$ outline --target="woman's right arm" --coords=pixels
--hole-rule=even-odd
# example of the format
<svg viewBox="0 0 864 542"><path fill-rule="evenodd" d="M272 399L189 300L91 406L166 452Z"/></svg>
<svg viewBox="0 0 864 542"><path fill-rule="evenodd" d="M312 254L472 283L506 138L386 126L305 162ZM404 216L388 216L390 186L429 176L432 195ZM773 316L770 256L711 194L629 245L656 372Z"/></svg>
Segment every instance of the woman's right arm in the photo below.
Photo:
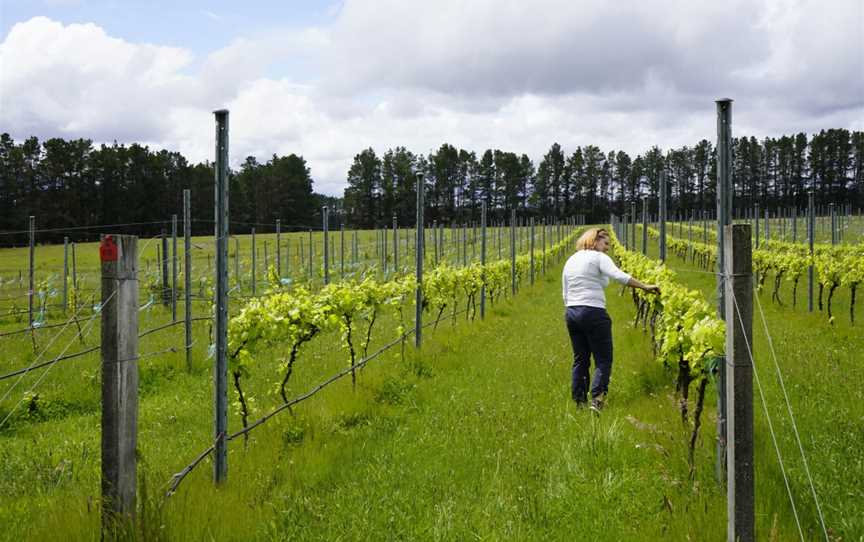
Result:
<svg viewBox="0 0 864 542"><path fill-rule="evenodd" d="M638 280L631 276L630 280L625 284L630 287L642 289L650 293L660 294L660 290L659 286L646 284Z"/></svg>
<svg viewBox="0 0 864 542"><path fill-rule="evenodd" d="M651 293L659 294L660 290L658 286L654 285L645 284L619 269L608 255L601 253L600 262L600 269L605 274L627 286L635 288L639 288Z"/></svg>

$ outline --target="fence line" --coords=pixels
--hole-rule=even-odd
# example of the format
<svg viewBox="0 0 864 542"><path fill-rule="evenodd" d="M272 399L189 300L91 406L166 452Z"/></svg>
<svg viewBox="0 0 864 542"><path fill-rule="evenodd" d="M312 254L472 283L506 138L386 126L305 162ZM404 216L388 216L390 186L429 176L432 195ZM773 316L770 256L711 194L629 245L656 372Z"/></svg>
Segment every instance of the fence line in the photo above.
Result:
<svg viewBox="0 0 864 542"><path fill-rule="evenodd" d="M59 358L54 360L24 395L21 401L17 402L7 415L0 423L0 429L6 423L24 400L28 394L32 392L45 378L53 366L53 363L59 362ZM63 352L64 353L78 337L76 334L69 342ZM18 384L21 380L19 379L4 396L4 400ZM92 326L95 320L95 316L87 324L89 332L89 326ZM106 301L106 303L113 297L113 293ZM83 334L83 330L77 334L79 335ZM26 371L30 371L29 367Z"/></svg>
<svg viewBox="0 0 864 542"><path fill-rule="evenodd" d="M57 362L82 356L101 349L101 344L73 354L64 355L42 363L32 365L26 368L20 369L14 371L0 376L0 381L10 378L14 376L27 373L31 371L39 369ZM173 326L185 323L185 320L178 320L178 321L147 330L138 335L139 338ZM212 320L212 317L196 317L191 320L196 321ZM90 318L95 319L96 315ZM77 338L80 334L73 338Z"/></svg>

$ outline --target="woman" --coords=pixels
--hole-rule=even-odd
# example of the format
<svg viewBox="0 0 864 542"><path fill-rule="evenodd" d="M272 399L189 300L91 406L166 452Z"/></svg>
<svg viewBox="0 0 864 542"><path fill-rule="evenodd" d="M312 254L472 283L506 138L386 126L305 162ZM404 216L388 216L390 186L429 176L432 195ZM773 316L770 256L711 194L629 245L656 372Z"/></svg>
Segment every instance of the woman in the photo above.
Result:
<svg viewBox="0 0 864 542"><path fill-rule="evenodd" d="M659 287L642 283L619 269L607 254L610 244L609 232L600 228L591 228L581 235L577 242L577 251L567 260L562 273L563 293L566 310L565 318L574 354L572 374L572 398L580 406L586 405L590 370L590 355L593 354L596 368L591 388L591 408L598 412L602 409L610 378L613 355L613 345L611 329L611 320L606 310L604 290L611 278L628 286L659 294Z"/></svg>

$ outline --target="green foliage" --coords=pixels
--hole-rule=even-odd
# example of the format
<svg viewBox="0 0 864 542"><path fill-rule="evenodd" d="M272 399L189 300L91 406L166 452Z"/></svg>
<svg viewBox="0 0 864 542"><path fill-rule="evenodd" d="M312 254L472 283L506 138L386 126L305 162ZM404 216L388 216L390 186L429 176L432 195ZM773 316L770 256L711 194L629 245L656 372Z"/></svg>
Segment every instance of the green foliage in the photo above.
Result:
<svg viewBox="0 0 864 542"><path fill-rule="evenodd" d="M831 296L837 287L844 286L854 289L864 280L864 245L841 244L834 246L826 244L814 244L814 254L810 256L808 247L801 244L772 240L762 242L759 248L754 248L752 252L753 269L760 279L758 286L761 288L767 276L772 273L776 279L771 299L780 302L780 287L784 278L796 286L806 270L812 265L814 269L815 279L821 288L829 290L828 305L828 319L834 321L830 311ZM716 268L717 245L674 238L667 235L667 247L680 257L698 261L703 269L712 270ZM653 228L648 228L648 235L653 239L659 238L659 232ZM850 313L854 315L854 297ZM710 236L716 239L716 233L710 231Z"/></svg>
<svg viewBox="0 0 864 542"><path fill-rule="evenodd" d="M373 326L382 314L398 315L400 324L396 329L396 338L405 334L404 307L413 303L416 280L413 275L406 275L381 283L370 276L358 281L353 279L329 284L314 293L302 286L285 287L273 266L267 270L270 289L266 295L250 300L229 323L228 334L229 368L234 374L235 388L240 398L235 403L245 420L249 413L248 407L256 399L243 391L241 383L256 371L256 352L277 350L282 353L281 375L274 383L273 391L279 394L284 402L288 402L286 388L298 356L300 346L322 333L337 331L348 354L348 364L352 369L352 383L357 381L353 369L358 362L358 353L367 356ZM446 307L452 308L454 319L463 301L466 313L472 316L476 298L484 285L491 298L507 290L510 280L511 262L504 260L484 264L474 263L466 267L453 267L444 262L426 274L422 285L424 309L436 311L438 319ZM535 259L559 257L576 232L544 252L535 250ZM516 258L516 277L519 282L529 274L530 255L521 255Z"/></svg>

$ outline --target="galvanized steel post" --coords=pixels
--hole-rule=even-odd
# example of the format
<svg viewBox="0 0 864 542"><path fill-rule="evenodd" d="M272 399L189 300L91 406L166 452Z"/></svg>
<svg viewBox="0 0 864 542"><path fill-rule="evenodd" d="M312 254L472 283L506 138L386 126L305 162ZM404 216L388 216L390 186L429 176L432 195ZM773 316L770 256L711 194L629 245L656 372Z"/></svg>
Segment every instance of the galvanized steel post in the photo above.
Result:
<svg viewBox="0 0 864 542"><path fill-rule="evenodd" d="M215 243L216 247L215 308L215 385L215 414L214 479L216 483L225 482L227 475L227 351L228 304L227 293L228 280L227 271L227 243L229 232L229 190L228 173L229 113L226 109L214 112L216 120L215 199Z"/></svg>
<svg viewBox="0 0 864 542"><path fill-rule="evenodd" d="M416 235L415 250L416 256L415 263L416 267L415 271L416 279L415 302L415 347L420 348L422 341L422 315L423 293L422 294L423 279L424 227L423 223L424 217L424 192L425 190L423 173L417 174L416 189Z"/></svg>
<svg viewBox="0 0 864 542"><path fill-rule="evenodd" d="M726 320L726 271L724 267L726 262L726 244L725 237L726 227L730 222L732 203L731 168L732 163L731 148L732 133L731 128L731 99L716 100L717 116L717 239L718 245L717 274L718 317ZM718 378L718 438L716 450L716 465L715 472L718 482L724 479L723 472L726 467L726 434L727 412L726 389L726 362L724 357L719 365Z"/></svg>

